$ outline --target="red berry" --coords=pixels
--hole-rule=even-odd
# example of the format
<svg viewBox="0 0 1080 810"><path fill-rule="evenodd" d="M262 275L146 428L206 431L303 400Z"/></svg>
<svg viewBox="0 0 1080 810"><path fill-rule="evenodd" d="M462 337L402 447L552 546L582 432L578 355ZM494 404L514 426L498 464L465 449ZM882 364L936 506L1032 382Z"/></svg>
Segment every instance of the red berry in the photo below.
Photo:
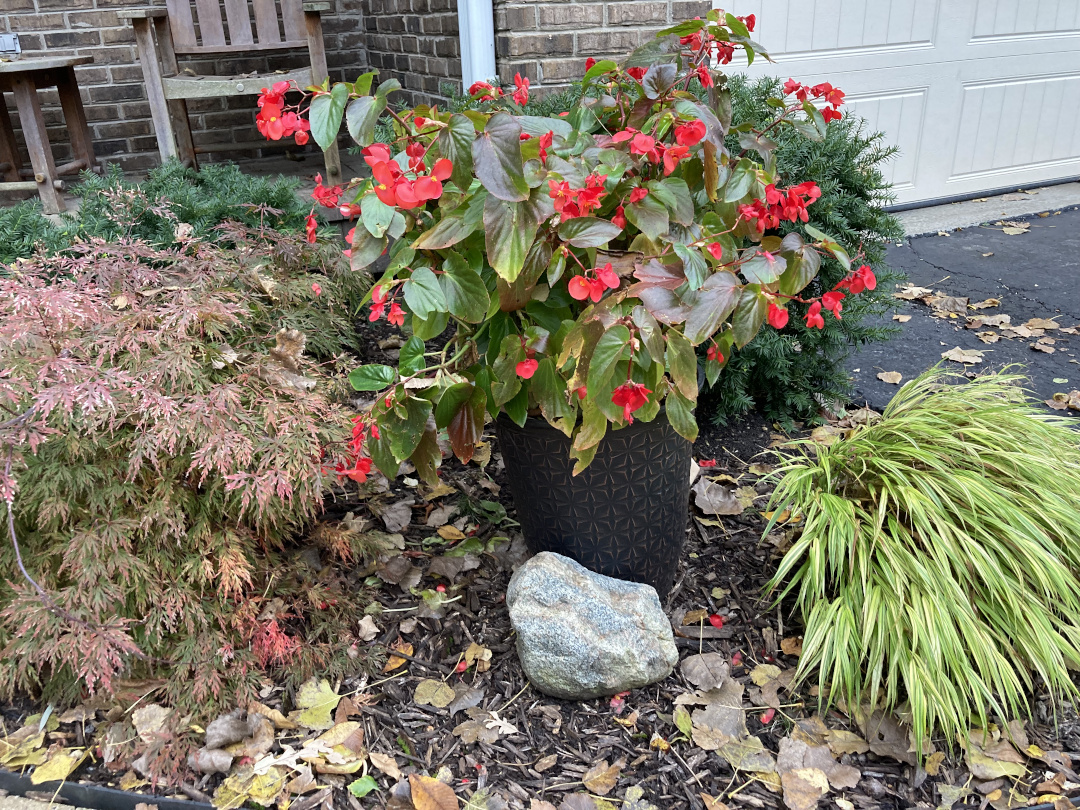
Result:
<svg viewBox="0 0 1080 810"><path fill-rule="evenodd" d="M468 661L462 660L456 665L456 672L460 673L464 673L468 668Z"/></svg>

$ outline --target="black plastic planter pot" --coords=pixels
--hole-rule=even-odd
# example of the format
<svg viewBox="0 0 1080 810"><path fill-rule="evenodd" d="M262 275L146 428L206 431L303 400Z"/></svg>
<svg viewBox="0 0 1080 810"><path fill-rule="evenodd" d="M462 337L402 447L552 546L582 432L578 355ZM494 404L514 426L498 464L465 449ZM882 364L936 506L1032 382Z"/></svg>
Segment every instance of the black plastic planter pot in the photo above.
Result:
<svg viewBox="0 0 1080 810"><path fill-rule="evenodd" d="M651 584L663 599L670 590L684 543L688 510L691 443L677 434L662 412L653 422L636 421L626 428L607 432L591 465L577 477L572 476L571 440L542 419L529 418L521 428L503 413L496 421L497 440L505 462L510 487L527 545L532 552L552 551L574 559L591 570L617 578Z"/></svg>

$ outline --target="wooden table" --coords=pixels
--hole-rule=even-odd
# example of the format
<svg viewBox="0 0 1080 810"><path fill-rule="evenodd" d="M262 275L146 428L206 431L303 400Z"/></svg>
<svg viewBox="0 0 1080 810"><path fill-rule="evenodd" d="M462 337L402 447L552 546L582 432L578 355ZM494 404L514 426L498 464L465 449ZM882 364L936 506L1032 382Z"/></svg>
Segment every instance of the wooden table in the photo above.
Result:
<svg viewBox="0 0 1080 810"><path fill-rule="evenodd" d="M59 213L65 209L59 176L87 169L99 172L74 70L74 66L93 62L93 57L57 57L25 58L10 62L0 62L0 178L0 191L38 191L45 213ZM57 88L75 159L59 166L55 164L37 91L52 86ZM13 92L32 167L29 171L22 167L12 126L3 97L4 92Z"/></svg>

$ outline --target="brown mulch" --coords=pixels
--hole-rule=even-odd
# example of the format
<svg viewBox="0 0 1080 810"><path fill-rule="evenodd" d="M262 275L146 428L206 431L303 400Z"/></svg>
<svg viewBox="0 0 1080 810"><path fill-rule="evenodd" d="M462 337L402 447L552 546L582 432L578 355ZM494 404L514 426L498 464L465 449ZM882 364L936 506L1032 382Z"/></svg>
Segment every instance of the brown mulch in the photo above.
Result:
<svg viewBox="0 0 1080 810"><path fill-rule="evenodd" d="M340 695L352 694L368 751L393 757L402 772L435 775L451 783L462 802L486 788L488 810L528 808L537 799L557 806L583 789L583 777L600 762L621 764L602 809L646 810L647 805L627 799L627 790L637 787L657 809L706 808L702 795L717 797L729 808L781 808L784 800L748 772L735 772L719 754L680 740L673 719L676 698L696 689L678 670L661 682L614 699L567 701L547 697L530 686L519 664L504 598L511 571L527 557L493 436L488 436L491 457L485 466L446 460L440 474L448 493L429 500L409 472L328 504L327 521L352 511L368 521L368 529L383 529L378 509L412 497L412 520L404 530L404 556L421 577L396 583L385 559L357 573L357 580L377 587L381 611L373 616L381 634L372 643L412 645L402 664L380 675L332 685ZM816 714L813 684L783 695L781 706L769 720L751 681L751 672L762 663L793 671L799 659L781 651L800 635L789 612L761 600L764 588L789 540L781 529L762 540L769 487L760 477L771 460L769 446L783 437L779 427L754 414L722 428L703 423L694 458L717 462L703 471L754 488L758 496L742 515L709 519L691 506L685 548L665 610L672 620L681 657L716 652L731 664L731 676L745 686L747 727L774 754L799 720ZM991 797L1012 784L1000 779L978 784L955 754L946 758L937 776L889 757L870 753L844 755L839 761L862 772L856 788L830 792L820 807L875 808L936 807L941 801L940 786L968 785L973 792L963 807L1003 806ZM408 806L392 799L393 779L371 768L381 790L359 801L345 789L355 776L319 776L332 789L295 797L291 810ZM1028 738L1045 749L1080 750L1080 722L1072 711L1054 720L1045 699L1036 702ZM397 329L365 324L364 362L395 362ZM479 539L486 550L466 556L467 566L450 576L433 576L430 569L454 546ZM470 536L465 540L446 540L425 523L434 509L454 503L461 510L448 521L461 523ZM417 703L414 692L424 679L444 680L459 698L444 709ZM514 726L514 732L470 741L462 726L483 724L487 712ZM454 671L472 643L491 651L489 670ZM223 777L206 775L186 791L191 799L211 795ZM295 696L275 687L264 695L265 704L292 709ZM117 777L93 765L74 777L107 782ZM445 584L449 600L440 606L417 596ZM835 710L825 719L828 727L858 729ZM505 520L494 520L481 501L497 502L507 511ZM32 708L25 705L4 712L11 728ZM695 612L724 617L719 629L703 618L682 623ZM1026 797L1044 777L1041 767L1027 776ZM570 799L569 809L591 810L598 805ZM658 737L672 743L667 751L650 744Z"/></svg>

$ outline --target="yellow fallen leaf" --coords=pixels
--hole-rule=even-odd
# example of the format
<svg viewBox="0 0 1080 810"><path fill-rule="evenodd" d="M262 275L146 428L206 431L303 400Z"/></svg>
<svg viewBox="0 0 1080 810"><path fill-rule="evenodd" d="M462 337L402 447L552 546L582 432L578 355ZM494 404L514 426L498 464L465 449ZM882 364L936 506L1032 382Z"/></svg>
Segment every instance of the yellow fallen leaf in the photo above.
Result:
<svg viewBox="0 0 1080 810"><path fill-rule="evenodd" d="M802 655L803 641L802 637L789 637L782 639L780 647L783 653L787 655L796 656Z"/></svg>
<svg viewBox="0 0 1080 810"><path fill-rule="evenodd" d="M297 724L287 718L283 713L276 709L271 708L257 701L249 701L247 708L248 714L255 713L260 714L268 718L277 730L291 730L299 728Z"/></svg>
<svg viewBox="0 0 1080 810"><path fill-rule="evenodd" d="M298 706L302 711L292 713L289 718L305 728L313 730L322 730L329 729L334 726L332 714L341 697L333 690L327 680L313 677L303 684L299 689L296 700Z"/></svg>
<svg viewBox="0 0 1080 810"><path fill-rule="evenodd" d="M459 529L452 525L445 525L437 528L437 533L444 539L452 541L464 540L467 536Z"/></svg>
<svg viewBox="0 0 1080 810"><path fill-rule="evenodd" d="M902 379L902 374L898 372L882 372L877 374L878 379L889 384L899 385Z"/></svg>
<svg viewBox="0 0 1080 810"><path fill-rule="evenodd" d="M391 654L389 655L382 671L389 672L399 668L407 663L407 659L401 657L393 654L396 651L410 656L414 653L414 648L412 644L405 641L399 637L397 641L390 645Z"/></svg>
<svg viewBox="0 0 1080 810"><path fill-rule="evenodd" d="M73 748L69 749L60 749L51 754L46 762L36 767L31 776L32 784L37 785L54 781L64 781L84 760L88 755L88 750L80 748Z"/></svg>
<svg viewBox="0 0 1080 810"><path fill-rule="evenodd" d="M754 684L760 687L779 677L782 672L779 667L769 664L761 664L754 668L750 674L751 679Z"/></svg>
<svg viewBox="0 0 1080 810"><path fill-rule="evenodd" d="M942 751L938 751L928 757L924 765L924 769L929 776L937 776L945 759L945 753Z"/></svg>

